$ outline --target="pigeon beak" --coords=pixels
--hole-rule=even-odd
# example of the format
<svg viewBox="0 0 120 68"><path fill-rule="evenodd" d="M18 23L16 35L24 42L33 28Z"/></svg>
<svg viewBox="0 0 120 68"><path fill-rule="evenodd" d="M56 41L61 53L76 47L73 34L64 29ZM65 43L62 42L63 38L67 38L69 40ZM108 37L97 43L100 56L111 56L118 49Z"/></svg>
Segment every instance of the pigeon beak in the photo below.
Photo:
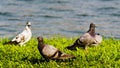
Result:
<svg viewBox="0 0 120 68"><path fill-rule="evenodd" d="M31 25L28 25L28 27L31 27Z"/></svg>

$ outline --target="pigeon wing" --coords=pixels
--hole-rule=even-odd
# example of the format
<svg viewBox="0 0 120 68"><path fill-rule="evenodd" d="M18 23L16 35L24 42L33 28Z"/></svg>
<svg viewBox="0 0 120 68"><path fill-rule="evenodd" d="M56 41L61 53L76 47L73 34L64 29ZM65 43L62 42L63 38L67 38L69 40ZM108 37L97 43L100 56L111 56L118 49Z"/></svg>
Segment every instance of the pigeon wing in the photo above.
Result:
<svg viewBox="0 0 120 68"><path fill-rule="evenodd" d="M45 57L49 58L53 58L55 57L51 57L58 51L58 49L52 46L48 45L44 46L44 48L42 49L42 53Z"/></svg>

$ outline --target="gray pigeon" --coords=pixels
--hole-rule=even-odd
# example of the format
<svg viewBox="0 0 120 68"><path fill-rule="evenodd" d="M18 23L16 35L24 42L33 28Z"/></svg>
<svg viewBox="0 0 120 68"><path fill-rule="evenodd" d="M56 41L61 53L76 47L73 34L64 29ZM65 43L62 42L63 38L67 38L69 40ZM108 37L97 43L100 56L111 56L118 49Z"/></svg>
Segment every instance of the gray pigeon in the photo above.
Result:
<svg viewBox="0 0 120 68"><path fill-rule="evenodd" d="M91 23L89 29L86 33L81 36L79 37L81 38L79 38L75 41L73 45L67 47L67 49L73 50L74 49L77 47L82 47L86 50L87 50L87 46L96 46L102 42L102 36L100 34L96 34L95 31L95 24Z"/></svg>
<svg viewBox="0 0 120 68"><path fill-rule="evenodd" d="M32 23L28 22L27 21L25 29L19 34L16 36L10 41L5 43L6 44L18 44L22 46L23 45L31 39L32 35L31 28L30 29L31 24Z"/></svg>
<svg viewBox="0 0 120 68"><path fill-rule="evenodd" d="M61 59L62 60L71 58L75 58L75 56L61 52L61 51L54 47L46 44L44 44L43 37L37 37L38 43L38 49L40 53L44 58L50 60L48 59L57 60Z"/></svg>

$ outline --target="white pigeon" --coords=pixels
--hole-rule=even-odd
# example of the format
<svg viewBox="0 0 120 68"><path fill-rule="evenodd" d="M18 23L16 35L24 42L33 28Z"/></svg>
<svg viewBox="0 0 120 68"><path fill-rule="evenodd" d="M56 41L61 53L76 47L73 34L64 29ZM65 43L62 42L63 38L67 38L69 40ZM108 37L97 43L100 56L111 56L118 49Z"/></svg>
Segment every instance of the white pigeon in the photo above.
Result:
<svg viewBox="0 0 120 68"><path fill-rule="evenodd" d="M87 49L87 46L96 46L102 42L102 36L100 34L96 34L95 31L95 24L91 23L89 29L86 33L81 36L79 37L81 38L79 38L75 41L73 45L66 47L71 50L76 48L77 47L84 47L84 49Z"/></svg>
<svg viewBox="0 0 120 68"><path fill-rule="evenodd" d="M68 54L67 54L63 52L62 52L56 48L50 45L44 44L44 41L42 37L39 37L37 38L38 42L38 49L40 53L45 59L49 60L50 59L57 60L61 59L62 60L71 58L75 58L75 56Z"/></svg>
<svg viewBox="0 0 120 68"><path fill-rule="evenodd" d="M31 29L30 26L31 28L31 23L29 22L27 22L24 30L10 41L11 42L4 43L7 44L18 44L22 46L23 45L31 39L32 35Z"/></svg>

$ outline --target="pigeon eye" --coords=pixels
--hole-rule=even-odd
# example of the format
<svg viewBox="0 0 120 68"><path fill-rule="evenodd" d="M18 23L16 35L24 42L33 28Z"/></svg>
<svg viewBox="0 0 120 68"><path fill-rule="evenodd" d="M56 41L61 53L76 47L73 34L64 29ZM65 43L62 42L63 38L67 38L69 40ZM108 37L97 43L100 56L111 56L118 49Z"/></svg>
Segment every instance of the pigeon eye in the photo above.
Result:
<svg viewBox="0 0 120 68"><path fill-rule="evenodd" d="M15 38L18 39L18 37Z"/></svg>

